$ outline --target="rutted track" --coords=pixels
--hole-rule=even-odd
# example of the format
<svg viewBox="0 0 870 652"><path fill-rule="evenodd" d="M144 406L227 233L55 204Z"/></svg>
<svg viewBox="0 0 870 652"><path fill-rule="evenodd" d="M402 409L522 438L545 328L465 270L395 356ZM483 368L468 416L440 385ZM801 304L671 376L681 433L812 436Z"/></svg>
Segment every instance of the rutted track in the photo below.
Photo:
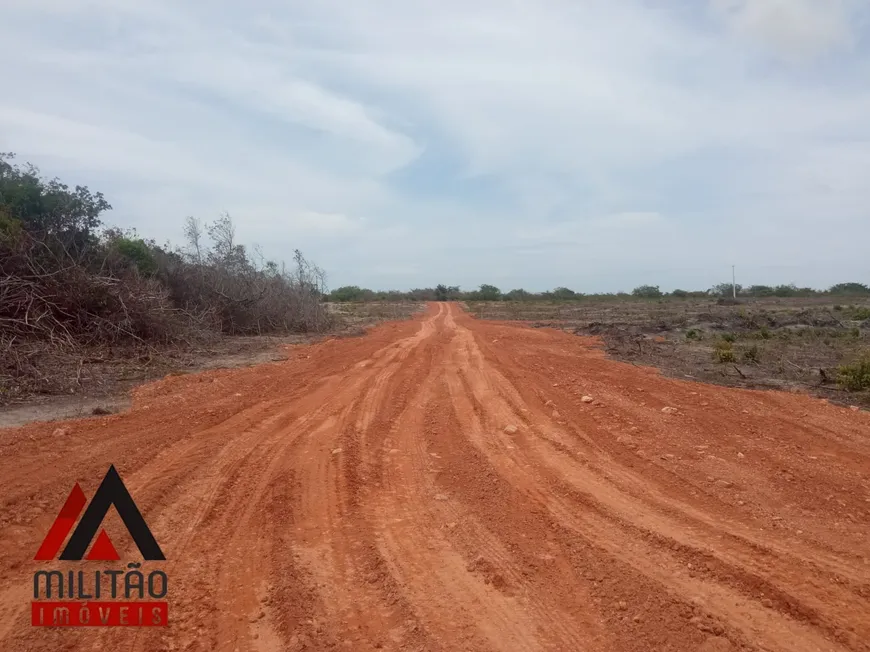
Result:
<svg viewBox="0 0 870 652"><path fill-rule="evenodd" d="M576 650L870 650L870 417L800 395L734 390L667 379L648 369L606 360L594 341L549 330L475 321L453 305L433 304L419 319L382 325L364 336L293 349L289 361L252 368L173 377L139 389L130 414L0 431L0 649L5 650ZM29 626L30 578L37 565L30 560L75 480L91 495L109 464L116 464L168 557L170 627L55 630ZM110 521L107 528L116 544L132 545L121 526Z"/></svg>

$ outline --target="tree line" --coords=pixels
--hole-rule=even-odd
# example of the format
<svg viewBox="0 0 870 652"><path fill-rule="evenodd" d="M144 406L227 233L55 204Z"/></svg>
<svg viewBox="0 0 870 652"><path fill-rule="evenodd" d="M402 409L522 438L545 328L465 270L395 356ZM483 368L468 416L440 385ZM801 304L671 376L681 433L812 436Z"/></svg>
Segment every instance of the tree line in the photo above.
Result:
<svg viewBox="0 0 870 652"><path fill-rule="evenodd" d="M692 291L679 289L668 292L662 291L659 286L641 285L628 292L604 293L584 293L561 287L542 292L532 292L522 289L515 289L505 292L492 284L482 284L476 290L464 291L459 287L440 284L433 288L419 288L406 291L375 291L357 286L342 286L331 291L328 296L329 301L341 302L398 301L564 301L674 298L679 299L720 297L725 298L731 297L734 290L731 283L721 283L705 290ZM857 282L838 283L825 290L787 285L769 286L763 285L735 286L738 298L841 296L870 296L870 286Z"/></svg>

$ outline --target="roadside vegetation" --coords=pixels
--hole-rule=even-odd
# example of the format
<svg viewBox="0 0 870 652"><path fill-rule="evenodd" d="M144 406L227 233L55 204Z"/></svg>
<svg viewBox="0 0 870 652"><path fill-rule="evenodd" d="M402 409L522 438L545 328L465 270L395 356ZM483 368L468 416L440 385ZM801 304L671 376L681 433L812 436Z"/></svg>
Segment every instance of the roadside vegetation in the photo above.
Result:
<svg viewBox="0 0 870 652"><path fill-rule="evenodd" d="M233 221L227 214L208 224L189 217L184 226L185 246L161 245L134 232L105 226L101 216L112 207L101 193L42 177L36 167L16 164L11 154L0 154L0 404L29 393L74 393L88 376L92 364L121 359L150 361L167 350L212 341L224 335L249 335L325 331L333 318L322 301L325 291L324 273L296 250L290 265L264 259L256 249L250 251L236 241Z"/></svg>

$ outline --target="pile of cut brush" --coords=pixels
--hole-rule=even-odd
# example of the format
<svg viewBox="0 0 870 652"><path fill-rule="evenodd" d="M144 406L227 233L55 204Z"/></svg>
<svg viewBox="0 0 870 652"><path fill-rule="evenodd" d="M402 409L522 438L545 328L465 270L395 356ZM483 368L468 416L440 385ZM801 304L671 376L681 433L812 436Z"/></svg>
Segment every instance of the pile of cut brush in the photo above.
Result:
<svg viewBox="0 0 870 652"><path fill-rule="evenodd" d="M250 256L245 247L235 242L235 228L228 214L207 226L190 217L185 227L188 248L172 250L139 237L136 232L102 227L100 215L111 208L102 195L79 186L72 189L56 180L44 180L35 167L14 165L10 154L0 154L0 404L34 393L76 392L82 386L86 361L150 360L168 352L227 335L322 331L330 327L333 321L322 300L325 293L323 272L295 251L295 266L290 272L277 263Z"/></svg>

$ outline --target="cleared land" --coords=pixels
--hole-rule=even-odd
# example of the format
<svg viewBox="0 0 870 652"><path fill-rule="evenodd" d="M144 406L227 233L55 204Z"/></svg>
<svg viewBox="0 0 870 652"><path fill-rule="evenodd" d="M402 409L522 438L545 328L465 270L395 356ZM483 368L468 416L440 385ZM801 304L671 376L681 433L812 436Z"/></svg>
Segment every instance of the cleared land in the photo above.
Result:
<svg viewBox="0 0 870 652"><path fill-rule="evenodd" d="M805 395L718 387L664 377L651 368L608 360L597 340L555 330L473 319L455 305L431 304L424 315L376 327L364 336L293 347L285 361L255 367L170 377L137 390L130 413L0 431L0 649L9 650L621 650L868 650L870 630L870 416ZM167 628L62 631L29 627L32 556L75 480L90 496L110 463L117 466L167 555L171 625ZM111 521L106 528L126 560L138 556L122 526Z"/></svg>
<svg viewBox="0 0 870 652"><path fill-rule="evenodd" d="M100 346L42 356L30 366L38 372L34 375L42 381L37 391L20 381L0 378L0 428L21 425L34 421L77 418L94 414L118 412L130 408L130 391L141 384L172 374L187 374L212 369L241 367L285 359L285 353L280 350L288 345L309 344L331 337L352 337L364 334L367 328L386 320L405 319L422 310L425 304L410 302L373 302L348 304L328 303L326 308L333 318L330 333L245 336L217 336L206 342L174 346L148 346L114 349ZM3 387L4 381L11 381L11 387Z"/></svg>
<svg viewBox="0 0 870 652"><path fill-rule="evenodd" d="M807 391L840 403L861 405L870 408L870 391L846 391L839 380L839 367L854 364L863 358L870 359L870 300L859 297L789 298L743 299L737 305L710 299L672 299L657 301L630 300L561 302L470 302L471 313L481 318L520 321L535 327L551 327L578 334L602 337L608 355L620 360L654 366L672 376L740 387ZM865 389L870 390L869 374Z"/></svg>

